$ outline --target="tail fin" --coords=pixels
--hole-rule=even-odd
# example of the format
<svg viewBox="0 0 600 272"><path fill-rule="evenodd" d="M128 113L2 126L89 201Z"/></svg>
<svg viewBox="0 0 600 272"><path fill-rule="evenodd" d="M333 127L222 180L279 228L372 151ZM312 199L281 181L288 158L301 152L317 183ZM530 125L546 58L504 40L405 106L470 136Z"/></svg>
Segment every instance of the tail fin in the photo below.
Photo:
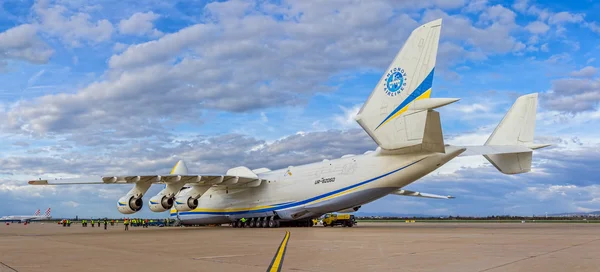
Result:
<svg viewBox="0 0 600 272"><path fill-rule="evenodd" d="M172 175L186 175L188 174L188 170L186 165L184 161L183 160L179 160L172 169L170 173Z"/></svg>
<svg viewBox="0 0 600 272"><path fill-rule="evenodd" d="M402 48L396 56L357 115L356 120L381 148L391 150L422 144L427 137L425 133L429 110L441 106L457 101L457 99L429 99L431 91L441 29L442 20L438 19L420 26L412 32ZM440 147L443 153L443 141ZM429 118L435 119L436 115Z"/></svg>
<svg viewBox="0 0 600 272"><path fill-rule="evenodd" d="M172 169L170 173L172 175L187 175L188 173L188 169L185 162L183 160L179 160ZM167 188L167 184L165 182L164 187L165 188Z"/></svg>
<svg viewBox="0 0 600 272"><path fill-rule="evenodd" d="M512 106L486 142L486 146L521 146L529 147L529 151L514 153L484 155L484 157L500 171L505 174L517 174L531 171L532 154L532 150L544 147L549 145L539 145L533 143L538 96L537 92L519 97Z"/></svg>
<svg viewBox="0 0 600 272"><path fill-rule="evenodd" d="M48 208L45 212L45 217L51 217L51 208Z"/></svg>
<svg viewBox="0 0 600 272"><path fill-rule="evenodd" d="M38 210L34 213L34 216L39 216L40 214L40 209L36 209Z"/></svg>

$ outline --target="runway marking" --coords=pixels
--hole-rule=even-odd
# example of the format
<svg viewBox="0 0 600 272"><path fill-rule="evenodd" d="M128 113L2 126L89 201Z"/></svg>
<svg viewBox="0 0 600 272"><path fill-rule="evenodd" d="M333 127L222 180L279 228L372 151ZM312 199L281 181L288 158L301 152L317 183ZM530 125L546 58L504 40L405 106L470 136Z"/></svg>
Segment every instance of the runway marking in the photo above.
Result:
<svg viewBox="0 0 600 272"><path fill-rule="evenodd" d="M526 257L513 261L499 265L482 270L478 271L481 272L488 271L497 269L502 267L520 262L525 260L534 259L534 258L554 253L568 249L591 243L593 242L600 241L600 239L594 239L594 240L583 242L578 244L572 245L547 252L537 255L530 256Z"/></svg>
<svg viewBox="0 0 600 272"><path fill-rule="evenodd" d="M11 271L11 272L15 271L13 272L18 272L17 270L9 266L2 262L0 262L0 272L4 272L7 271L5 272Z"/></svg>
<svg viewBox="0 0 600 272"><path fill-rule="evenodd" d="M212 256L198 257L192 258L196 260L203 259L213 259L222 258L239 257L247 256L260 255L258 254L239 254L235 255L226 255Z"/></svg>
<svg viewBox="0 0 600 272"><path fill-rule="evenodd" d="M286 230L286 234L283 239L270 265L267 270L267 272L280 272L281 270L288 242L290 236L290 232Z"/></svg>

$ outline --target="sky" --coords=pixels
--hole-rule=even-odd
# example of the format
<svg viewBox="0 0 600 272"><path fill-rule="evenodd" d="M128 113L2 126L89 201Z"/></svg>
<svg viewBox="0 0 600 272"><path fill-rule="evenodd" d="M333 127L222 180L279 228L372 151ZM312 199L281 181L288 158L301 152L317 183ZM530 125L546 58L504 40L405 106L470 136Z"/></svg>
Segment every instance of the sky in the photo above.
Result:
<svg viewBox="0 0 600 272"><path fill-rule="evenodd" d="M518 95L536 92L540 93L535 141L554 145L535 153L532 172L520 175L502 175L482 157L460 157L405 189L456 196L452 201L388 196L361 207L361 213L376 213L483 216L504 214L527 215L600 210L600 107L600 4L591 0L568 1L416 0L359 1L355 0L202 1L62 0L0 0L0 200L0 215L31 213L51 206L54 217L87 216L119 216L115 202L129 190L128 186L91 185L80 187L52 187L26 186L27 180L41 178L98 177L103 175L166 174L179 159L185 159L191 173L222 172L236 166L280 168L374 150L376 145L353 118L415 26L443 17L442 30L432 97L461 97L460 101L440 109L446 144L483 144ZM150 212L146 207L140 216L167 216ZM158 193L158 186L151 188L146 197Z"/></svg>

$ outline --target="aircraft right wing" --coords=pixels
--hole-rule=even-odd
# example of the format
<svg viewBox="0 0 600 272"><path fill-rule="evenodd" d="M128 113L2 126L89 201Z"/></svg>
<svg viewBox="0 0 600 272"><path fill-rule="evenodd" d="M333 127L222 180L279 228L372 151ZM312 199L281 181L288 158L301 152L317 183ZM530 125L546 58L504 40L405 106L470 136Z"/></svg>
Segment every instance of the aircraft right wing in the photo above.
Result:
<svg viewBox="0 0 600 272"><path fill-rule="evenodd" d="M452 199L456 197L451 196L445 196L433 194L425 193L401 189L400 189L390 193L392 194L404 196L422 197L425 198L444 199Z"/></svg>

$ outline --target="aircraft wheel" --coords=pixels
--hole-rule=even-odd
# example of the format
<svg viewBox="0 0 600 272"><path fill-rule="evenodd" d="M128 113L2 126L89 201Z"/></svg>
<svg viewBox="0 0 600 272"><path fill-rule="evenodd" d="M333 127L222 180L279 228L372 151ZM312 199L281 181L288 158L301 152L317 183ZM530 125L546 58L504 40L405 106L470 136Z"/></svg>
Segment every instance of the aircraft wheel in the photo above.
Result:
<svg viewBox="0 0 600 272"><path fill-rule="evenodd" d="M275 228L279 228L281 224L280 223L279 221L275 221Z"/></svg>
<svg viewBox="0 0 600 272"><path fill-rule="evenodd" d="M265 219L261 221L261 227L264 228L268 227L268 225L267 227L268 223L267 219Z"/></svg>
<svg viewBox="0 0 600 272"><path fill-rule="evenodd" d="M267 223L269 228L274 228L276 225L275 220L272 220L272 219L267 222L269 223Z"/></svg>
<svg viewBox="0 0 600 272"><path fill-rule="evenodd" d="M255 226L255 221L253 220L251 220L249 224L250 229L251 228L254 228Z"/></svg>

